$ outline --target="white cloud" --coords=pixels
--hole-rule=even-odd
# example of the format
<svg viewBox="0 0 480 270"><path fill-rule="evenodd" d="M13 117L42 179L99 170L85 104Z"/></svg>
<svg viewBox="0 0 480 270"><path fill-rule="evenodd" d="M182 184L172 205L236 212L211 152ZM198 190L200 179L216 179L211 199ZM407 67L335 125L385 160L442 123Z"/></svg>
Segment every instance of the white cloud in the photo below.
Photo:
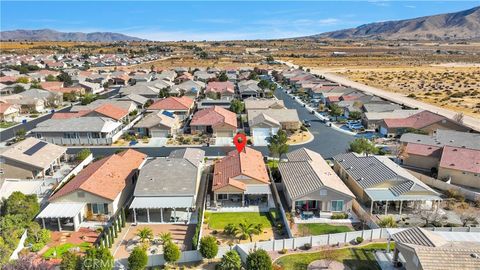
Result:
<svg viewBox="0 0 480 270"><path fill-rule="evenodd" d="M405 5L406 8L410 8L414 9L417 7L413 5Z"/></svg>

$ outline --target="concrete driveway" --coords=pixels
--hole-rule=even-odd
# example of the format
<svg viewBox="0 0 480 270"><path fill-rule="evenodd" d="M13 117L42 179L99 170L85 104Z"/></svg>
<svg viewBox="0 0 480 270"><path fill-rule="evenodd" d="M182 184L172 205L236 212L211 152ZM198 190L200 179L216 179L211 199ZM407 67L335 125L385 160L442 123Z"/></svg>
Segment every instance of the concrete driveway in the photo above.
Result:
<svg viewBox="0 0 480 270"><path fill-rule="evenodd" d="M251 138L253 139L253 145L256 146L267 146L268 144L268 140L267 142L268 137L266 136L255 136Z"/></svg>
<svg viewBox="0 0 480 270"><path fill-rule="evenodd" d="M215 140L215 146L233 146L233 138L231 137L216 137Z"/></svg>
<svg viewBox="0 0 480 270"><path fill-rule="evenodd" d="M150 147L161 147L166 145L168 140L168 138L159 137L155 137L150 139L148 144L145 146Z"/></svg>

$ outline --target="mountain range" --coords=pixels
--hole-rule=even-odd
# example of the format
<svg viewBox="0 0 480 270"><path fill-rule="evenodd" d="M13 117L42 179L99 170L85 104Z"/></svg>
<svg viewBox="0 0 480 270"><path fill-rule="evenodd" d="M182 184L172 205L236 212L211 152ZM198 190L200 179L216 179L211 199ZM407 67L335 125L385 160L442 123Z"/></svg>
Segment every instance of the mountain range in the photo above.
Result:
<svg viewBox="0 0 480 270"><path fill-rule="evenodd" d="M458 12L428 16L411 19L393 21L379 22L362 25L358 27L324 33L307 37L315 39L327 38L338 39L367 39L398 40L404 39L413 40L449 40L480 39L480 6L470 9Z"/></svg>
<svg viewBox="0 0 480 270"><path fill-rule="evenodd" d="M40 41L87 41L102 42L125 41L141 41L145 39L129 36L123 34L110 32L95 32L91 33L73 32L61 32L49 29L41 29L39 30L20 30L4 31L0 32L0 40L17 40Z"/></svg>

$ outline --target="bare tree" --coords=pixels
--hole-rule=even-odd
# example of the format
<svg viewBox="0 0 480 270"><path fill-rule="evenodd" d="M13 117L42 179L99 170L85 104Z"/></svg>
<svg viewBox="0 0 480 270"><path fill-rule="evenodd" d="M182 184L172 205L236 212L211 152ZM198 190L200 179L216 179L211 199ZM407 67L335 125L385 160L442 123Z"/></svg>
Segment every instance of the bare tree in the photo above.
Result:
<svg viewBox="0 0 480 270"><path fill-rule="evenodd" d="M460 113L455 114L453 118L453 120L454 120L459 123L462 124L463 124L464 114L462 112L458 112Z"/></svg>
<svg viewBox="0 0 480 270"><path fill-rule="evenodd" d="M324 268L329 269L331 264L338 259L338 255L335 249L333 249L328 247L324 249L323 249L321 253Z"/></svg>
<svg viewBox="0 0 480 270"><path fill-rule="evenodd" d="M423 208L421 207L415 211L416 213L420 218L421 219L425 221L425 226L427 226L430 224L437 224L444 225L445 222L446 224L447 217L444 212L439 211L439 207L435 207L435 209L429 209Z"/></svg>
<svg viewBox="0 0 480 270"><path fill-rule="evenodd" d="M459 215L459 219L461 220L462 224L463 227L467 227L468 224L478 224L477 219L477 214L476 210L470 207L466 209L462 209L458 208L454 211Z"/></svg>

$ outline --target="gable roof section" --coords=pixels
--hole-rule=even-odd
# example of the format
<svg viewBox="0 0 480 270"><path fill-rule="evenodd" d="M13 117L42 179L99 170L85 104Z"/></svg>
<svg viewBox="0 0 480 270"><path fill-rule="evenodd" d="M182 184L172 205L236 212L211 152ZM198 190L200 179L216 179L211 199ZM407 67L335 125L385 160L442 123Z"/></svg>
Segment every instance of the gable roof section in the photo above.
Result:
<svg viewBox="0 0 480 270"><path fill-rule="evenodd" d="M93 110L93 111L118 121L120 120L127 115L128 115L128 110L122 108L109 103L107 103L100 106Z"/></svg>
<svg viewBox="0 0 480 270"><path fill-rule="evenodd" d="M153 110L188 110L192 107L194 102L191 98L184 96L180 97L170 97L163 99L157 101L150 106L149 105L148 109Z"/></svg>
<svg viewBox="0 0 480 270"><path fill-rule="evenodd" d="M306 148L300 148L287 154L289 161L279 163L279 169L282 176L282 180L292 200L294 200L309 194L323 187L327 187L351 197L354 198L355 196L335 173L321 155Z"/></svg>
<svg viewBox="0 0 480 270"><path fill-rule="evenodd" d="M261 152L245 146L245 150L239 153L235 150L229 152L227 156L215 163L214 168L213 184L212 189L216 190L229 185L244 190L247 188L243 182L232 178L242 175L245 175L264 183L268 184L270 181L263 159Z"/></svg>
<svg viewBox="0 0 480 270"><path fill-rule="evenodd" d="M72 112L56 112L52 115L51 119L65 119L76 118L81 117L91 112L90 110L80 110L82 111Z"/></svg>
<svg viewBox="0 0 480 270"><path fill-rule="evenodd" d="M448 146L444 146L442 154L439 167L475 173L480 173L480 150L476 150L472 149L462 148Z"/></svg>
<svg viewBox="0 0 480 270"><path fill-rule="evenodd" d="M390 119L384 119L385 124L389 128L411 128L420 129L438 122L444 120L449 120L445 117L428 111L422 111L418 113L410 116L406 118Z"/></svg>
<svg viewBox="0 0 480 270"><path fill-rule="evenodd" d="M126 186L126 182L135 170L139 168L145 159L147 155L134 150L130 149L123 152L106 157L90 164L49 198L51 202L61 197L76 191L82 190L112 201L121 193Z"/></svg>
<svg viewBox="0 0 480 270"><path fill-rule="evenodd" d="M172 151L169 155L170 158L182 158L187 160L193 164L194 166L199 167L200 164L203 160L205 156L205 151L201 150L202 149L190 148L183 148L185 149L180 149Z"/></svg>
<svg viewBox="0 0 480 270"><path fill-rule="evenodd" d="M67 148L50 143L42 141L38 139L32 137L28 137L22 141L10 146L6 148L1 149L0 154L2 157L35 167L43 169L49 166L54 160L58 158L62 155L66 153Z"/></svg>
<svg viewBox="0 0 480 270"><path fill-rule="evenodd" d="M435 247L444 245L446 242L445 240L429 231L418 227L413 227L393 234L392 237L394 241L403 243L407 244L411 244L428 247Z"/></svg>
<svg viewBox="0 0 480 270"><path fill-rule="evenodd" d="M193 117L190 125L195 126L215 126L224 123L236 128L237 126L237 121L236 114L230 111L218 106L213 107L204 109L196 112Z"/></svg>
<svg viewBox="0 0 480 270"><path fill-rule="evenodd" d="M207 94L208 92L225 93L234 93L235 90L234 85L232 82L226 81L224 82L209 82L207 85L206 90Z"/></svg>
<svg viewBox="0 0 480 270"><path fill-rule="evenodd" d="M438 158L440 158L442 151L442 147L433 146L421 144L412 143L408 143L405 150L409 154L417 155L422 156L428 156Z"/></svg>

